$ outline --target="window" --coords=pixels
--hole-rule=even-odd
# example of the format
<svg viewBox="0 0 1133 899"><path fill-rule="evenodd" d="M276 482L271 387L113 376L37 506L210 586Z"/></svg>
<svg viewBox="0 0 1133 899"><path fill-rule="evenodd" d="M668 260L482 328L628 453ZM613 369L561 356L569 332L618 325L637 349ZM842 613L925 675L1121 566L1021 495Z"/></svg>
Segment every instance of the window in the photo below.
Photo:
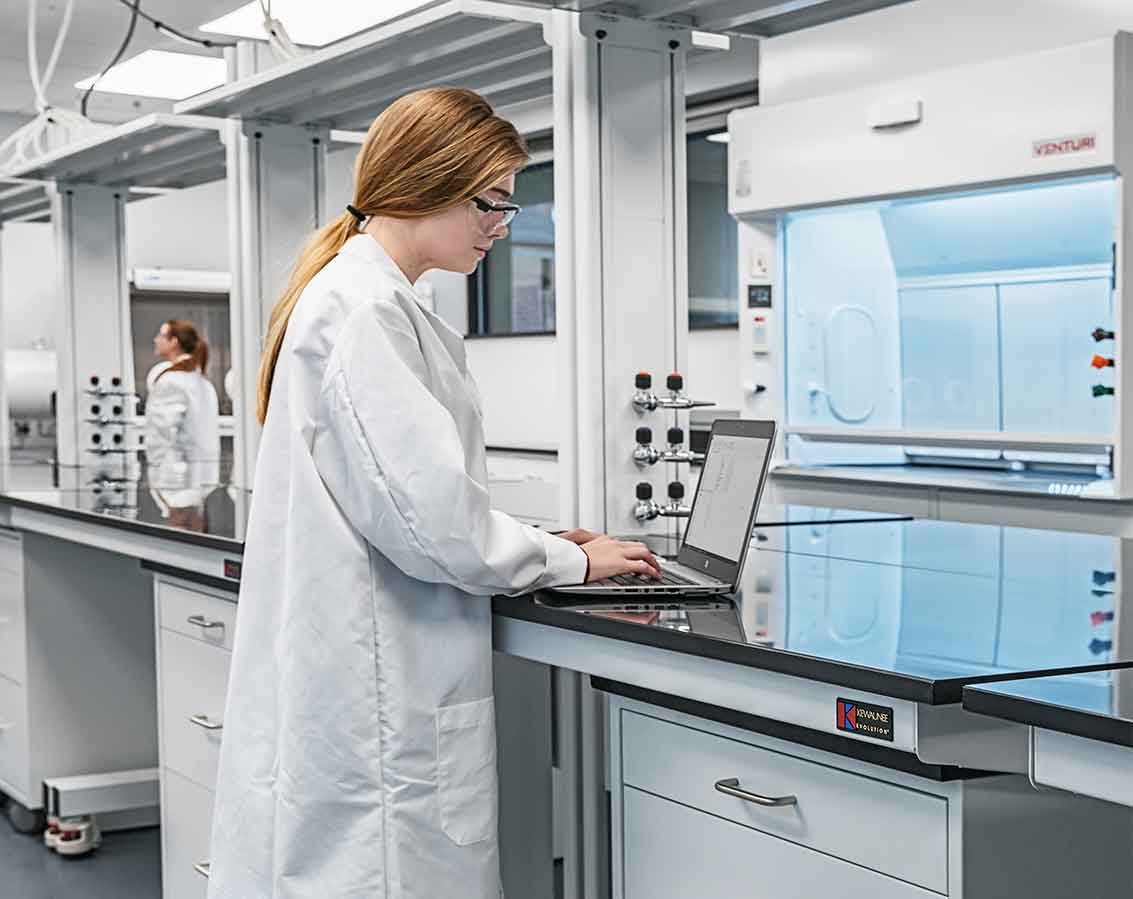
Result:
<svg viewBox="0 0 1133 899"><path fill-rule="evenodd" d="M687 214L689 317L689 329L738 326L738 254L736 221L728 214L727 175L727 144L713 140L706 133L687 136Z"/></svg>
<svg viewBox="0 0 1133 899"><path fill-rule="evenodd" d="M476 273L468 279L468 335L491 336L553 333L555 329L553 164L549 162L530 167L517 176L514 199L524 210L512 223L509 239L499 241ZM727 210L727 144L714 141L702 133L687 137L688 196L687 201L689 312L689 329L738 326L737 226Z"/></svg>
<svg viewBox="0 0 1133 899"><path fill-rule="evenodd" d="M511 224L509 237L497 242L492 251L469 281L469 334L482 336L555 332L553 176L552 163L530 166L517 176L513 201L524 208Z"/></svg>

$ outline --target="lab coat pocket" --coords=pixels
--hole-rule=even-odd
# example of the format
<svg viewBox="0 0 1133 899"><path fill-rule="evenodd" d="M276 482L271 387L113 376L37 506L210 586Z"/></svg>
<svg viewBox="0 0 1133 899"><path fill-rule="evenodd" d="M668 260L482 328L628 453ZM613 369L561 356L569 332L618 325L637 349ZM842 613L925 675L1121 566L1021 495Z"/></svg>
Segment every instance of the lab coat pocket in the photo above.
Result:
<svg viewBox="0 0 1133 899"><path fill-rule="evenodd" d="M457 845L469 845L495 836L497 818L496 753L494 701L489 697L482 700L439 708L436 712L438 801L442 828Z"/></svg>

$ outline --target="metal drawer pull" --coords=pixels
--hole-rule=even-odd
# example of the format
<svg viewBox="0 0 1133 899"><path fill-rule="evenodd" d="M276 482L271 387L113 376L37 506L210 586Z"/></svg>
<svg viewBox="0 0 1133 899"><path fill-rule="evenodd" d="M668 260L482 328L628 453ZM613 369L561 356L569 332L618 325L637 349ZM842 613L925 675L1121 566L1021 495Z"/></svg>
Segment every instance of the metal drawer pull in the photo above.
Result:
<svg viewBox="0 0 1133 899"><path fill-rule="evenodd" d="M194 715L189 718L190 722L200 727L210 731L215 731L223 728L223 724L219 722L215 722L210 720L207 715Z"/></svg>
<svg viewBox="0 0 1133 899"><path fill-rule="evenodd" d="M14 728L14 723L0 720L0 732L10 729Z"/></svg>
<svg viewBox="0 0 1133 899"><path fill-rule="evenodd" d="M793 795L774 797L767 797L752 793L740 788L740 782L738 778L728 778L716 782L714 786L717 791L764 807L784 807L797 805L797 797Z"/></svg>
<svg viewBox="0 0 1133 899"><path fill-rule="evenodd" d="M195 864L193 867L196 872L206 878L210 878L210 873L211 867L210 862L206 861Z"/></svg>
<svg viewBox="0 0 1133 899"><path fill-rule="evenodd" d="M205 629L224 628L224 622L219 620L210 620L201 615L193 615L188 617L188 623Z"/></svg>

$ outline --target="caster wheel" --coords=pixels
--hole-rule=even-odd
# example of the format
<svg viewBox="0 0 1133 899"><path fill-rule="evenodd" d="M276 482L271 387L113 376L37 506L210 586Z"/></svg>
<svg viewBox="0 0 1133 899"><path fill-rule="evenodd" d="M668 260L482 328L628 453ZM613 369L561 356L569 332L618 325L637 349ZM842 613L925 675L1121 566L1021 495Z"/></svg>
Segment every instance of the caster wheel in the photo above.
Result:
<svg viewBox="0 0 1133 899"><path fill-rule="evenodd" d="M45 827L45 815L40 811L32 811L13 799L9 799L7 809L7 816L10 823L17 832L24 834L41 834Z"/></svg>

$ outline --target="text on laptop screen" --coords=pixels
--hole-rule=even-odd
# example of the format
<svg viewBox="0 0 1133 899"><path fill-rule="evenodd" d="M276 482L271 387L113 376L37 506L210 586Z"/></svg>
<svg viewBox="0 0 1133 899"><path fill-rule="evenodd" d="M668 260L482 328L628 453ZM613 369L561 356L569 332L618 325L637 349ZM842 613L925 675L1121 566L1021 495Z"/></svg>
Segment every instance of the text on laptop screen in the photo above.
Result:
<svg viewBox="0 0 1133 899"><path fill-rule="evenodd" d="M745 541L751 539L748 526L770 442L764 438L715 434L712 439L701 476L692 515L684 538L687 545L733 562L740 558Z"/></svg>

